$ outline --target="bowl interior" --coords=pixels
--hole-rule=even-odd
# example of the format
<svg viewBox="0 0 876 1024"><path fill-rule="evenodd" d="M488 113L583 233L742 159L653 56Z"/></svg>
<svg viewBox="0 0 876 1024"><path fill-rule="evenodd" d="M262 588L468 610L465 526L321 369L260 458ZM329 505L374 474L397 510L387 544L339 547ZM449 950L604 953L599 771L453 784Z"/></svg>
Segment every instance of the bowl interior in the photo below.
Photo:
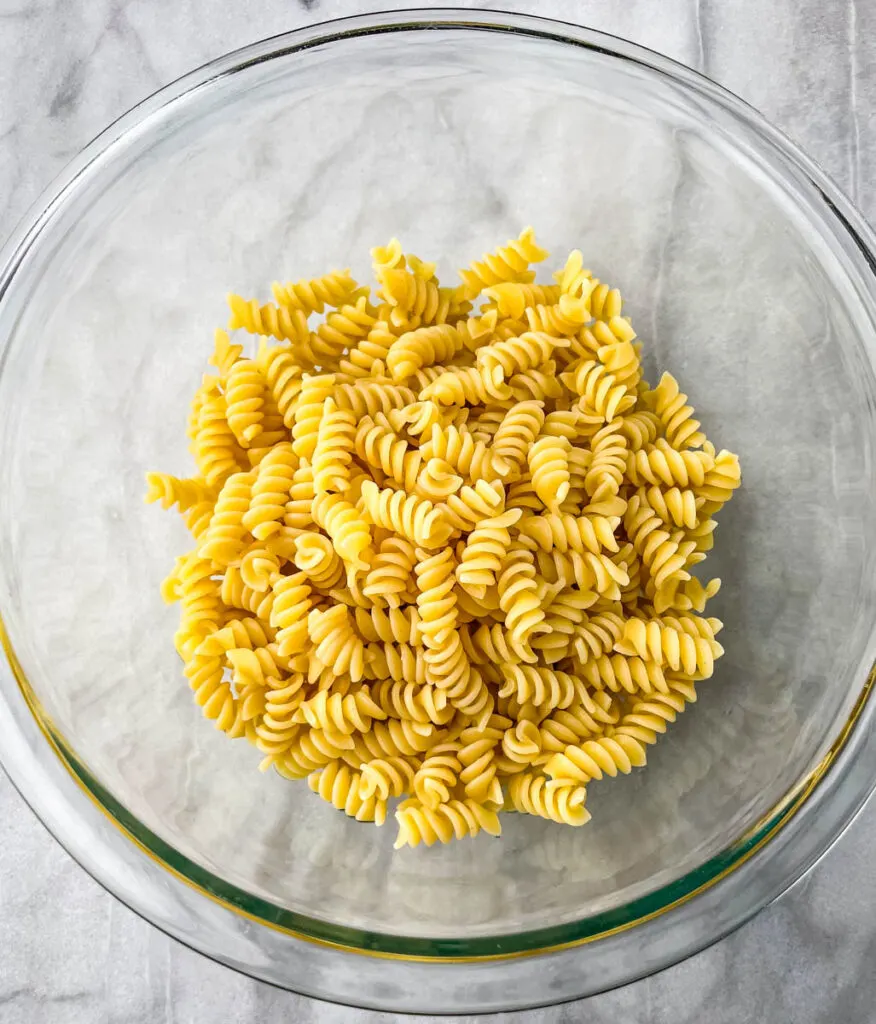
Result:
<svg viewBox="0 0 876 1024"><path fill-rule="evenodd" d="M239 69L159 110L113 146L75 189L21 269L0 313L0 337L10 335L0 378L0 610L21 666L51 723L92 777L153 835L214 876L275 906L361 932L429 937L506 935L607 914L650 894L665 903L673 882L743 841L810 772L833 741L857 693L873 612L872 330L813 188L778 173L765 148L676 81L608 54L525 35L445 28L346 38ZM724 620L726 656L691 708L650 755L648 770L590 787L591 825L575 830L509 814L502 838L392 853L393 829L360 825L325 805L302 785L256 771L259 753L212 730L193 703L171 641L178 610L162 605L158 585L188 540L176 517L142 501L146 469L191 472L184 431L188 400L204 371L214 326L225 324L227 290L269 299L268 284L347 265L366 278L369 248L395 235L455 281L455 269L532 223L558 264L578 246L599 277L621 287L652 376L670 369L689 393L713 442L740 453L745 486L724 512L706 569L725 583L709 610Z"/></svg>

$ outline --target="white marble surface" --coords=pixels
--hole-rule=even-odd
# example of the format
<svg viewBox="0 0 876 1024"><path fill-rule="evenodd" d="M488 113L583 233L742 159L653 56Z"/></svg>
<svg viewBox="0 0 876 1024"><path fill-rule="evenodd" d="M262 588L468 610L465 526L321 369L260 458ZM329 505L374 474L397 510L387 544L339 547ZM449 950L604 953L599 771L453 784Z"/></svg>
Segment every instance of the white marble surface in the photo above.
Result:
<svg viewBox="0 0 876 1024"><path fill-rule="evenodd" d="M298 998L234 974L169 940L110 898L62 852L0 775L0 1024L200 1024L204 1022L377 1022L392 1018ZM0 0L0 234L5 235L59 168L104 125L149 92L229 48L303 24L367 9L365 0L275 0L217 4L198 0ZM806 0L538 0L527 3L508 1L499 6L574 19L633 39L700 68L757 106L811 152L871 218L876 217L876 187L869 183L876 156L876 6L867 0L830 4ZM876 880L870 852L876 842L876 803L870 806L813 874L734 936L673 969L618 991L586 1001L500 1018L528 1022L600 1021L801 1024L832 1022L867 1024L876 1019Z"/></svg>

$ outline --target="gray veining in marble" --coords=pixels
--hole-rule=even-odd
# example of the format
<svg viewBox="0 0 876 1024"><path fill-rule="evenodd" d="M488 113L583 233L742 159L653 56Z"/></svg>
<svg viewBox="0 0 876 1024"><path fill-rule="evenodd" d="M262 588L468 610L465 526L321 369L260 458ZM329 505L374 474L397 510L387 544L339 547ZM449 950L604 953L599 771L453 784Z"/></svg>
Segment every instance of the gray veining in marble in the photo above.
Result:
<svg viewBox="0 0 876 1024"><path fill-rule="evenodd" d="M364 1024L393 1019L295 997L234 974L171 941L106 895L51 839L0 776L0 1024L200 1024L229 1021L264 1024L282 1021ZM0 0L0 234L5 235L62 165L107 123L156 87L230 48L312 21L365 11L364 0L284 0L214 4L201 0ZM827 4L816 0L533 0L493 5L572 19L633 39L701 69L761 109L820 162L871 218L876 217L876 188L870 184L876 160L876 4L863 0ZM681 965L616 992L557 1008L498 1016L501 1021L653 1024L695 1022L781 1024L869 1024L876 1019L876 883L870 851L876 844L876 804L870 805L817 870L738 933Z"/></svg>

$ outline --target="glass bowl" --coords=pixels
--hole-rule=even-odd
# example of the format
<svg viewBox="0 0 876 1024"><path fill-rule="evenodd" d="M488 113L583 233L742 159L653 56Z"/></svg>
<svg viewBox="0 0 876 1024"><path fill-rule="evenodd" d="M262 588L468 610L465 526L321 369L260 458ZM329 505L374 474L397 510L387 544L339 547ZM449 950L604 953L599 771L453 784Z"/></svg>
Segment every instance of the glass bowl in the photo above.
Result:
<svg viewBox="0 0 876 1024"><path fill-rule="evenodd" d="M742 102L692 71L629 43L575 26L499 13L442 11L379 14L311 27L230 53L156 94L105 131L62 175L3 253L0 292L0 609L7 663L0 672L0 756L11 778L54 835L109 890L166 932L230 966L309 995L398 1011L485 1011L565 1000L629 981L677 960L724 935L785 889L823 853L861 807L876 777L871 684L876 536L873 472L876 293L873 234L819 169ZM592 824L580 830L510 815L502 838L392 852L393 830L360 825L319 802L304 786L255 771L259 754L209 728L193 704L171 641L177 610L162 605L158 585L185 541L175 517L143 504L144 470L187 471L185 417L229 289L258 294L268 282L346 265L365 275L369 248L395 234L449 273L529 224L557 255L580 246L597 275L621 287L651 367L676 371L716 443L740 453L745 486L724 513L709 567L725 579L713 611L725 621L726 658L641 773L591 787Z"/></svg>

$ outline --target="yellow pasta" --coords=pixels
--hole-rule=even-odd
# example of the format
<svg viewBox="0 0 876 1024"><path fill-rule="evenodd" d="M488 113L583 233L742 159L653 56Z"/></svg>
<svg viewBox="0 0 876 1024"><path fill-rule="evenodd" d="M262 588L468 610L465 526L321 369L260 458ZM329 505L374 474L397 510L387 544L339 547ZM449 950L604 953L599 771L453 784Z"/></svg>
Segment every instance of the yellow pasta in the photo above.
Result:
<svg viewBox="0 0 876 1024"><path fill-rule="evenodd" d="M197 707L229 738L247 740L284 779L298 780L352 819L382 825L396 800L397 848L500 833L500 814L514 811L577 827L588 821L587 785L634 770L715 670L722 622L705 612L721 583L693 575L714 545L715 516L742 483L738 456L712 446L677 380L666 372L652 389L642 377L641 347L617 289L595 278L576 249L546 283L536 282L533 267L548 256L530 229L461 271L461 286L443 287L432 263L405 252L397 238L371 252L377 286L360 286L346 270L273 286L273 302L230 295L230 331L216 330L210 363L187 413L186 436L198 470L189 477L147 473L146 501L177 509L194 537L194 549L178 557L160 592L181 606L174 642Z"/></svg>
<svg viewBox="0 0 876 1024"><path fill-rule="evenodd" d="M513 809L553 820L560 823L579 827L589 821L590 815L584 805L586 797L586 787L573 781L554 783L541 774L525 772L512 777L508 785L508 802Z"/></svg>
<svg viewBox="0 0 876 1024"><path fill-rule="evenodd" d="M522 231L518 238L511 240L491 253L483 255L482 260L473 262L468 268L460 271L464 292L469 299L475 299L484 288L504 282L530 282L535 276L529 268L531 264L541 262L547 258L548 252L539 246L536 242L533 228L529 227Z"/></svg>
<svg viewBox="0 0 876 1024"><path fill-rule="evenodd" d="M298 464L290 442L282 442L272 447L259 464L248 507L242 518L242 524L256 540L264 540L280 530L288 495Z"/></svg>
<svg viewBox="0 0 876 1024"><path fill-rule="evenodd" d="M538 439L528 451L527 455L533 486L538 496L546 508L555 513L559 511L559 507L568 495L570 487L569 456L571 445L567 436L553 436L549 434Z"/></svg>
<svg viewBox="0 0 876 1024"><path fill-rule="evenodd" d="M414 599L416 594L413 584L414 569L417 559L414 545L404 538L391 535L383 539L364 580L363 595L375 599L383 599L388 605L399 605L405 598Z"/></svg>
<svg viewBox="0 0 876 1024"><path fill-rule="evenodd" d="M313 454L313 464L314 487L316 494L332 492L345 493L350 487L350 467L353 455L356 425L353 413L339 408L331 397L325 401L317 432L317 439Z"/></svg>

